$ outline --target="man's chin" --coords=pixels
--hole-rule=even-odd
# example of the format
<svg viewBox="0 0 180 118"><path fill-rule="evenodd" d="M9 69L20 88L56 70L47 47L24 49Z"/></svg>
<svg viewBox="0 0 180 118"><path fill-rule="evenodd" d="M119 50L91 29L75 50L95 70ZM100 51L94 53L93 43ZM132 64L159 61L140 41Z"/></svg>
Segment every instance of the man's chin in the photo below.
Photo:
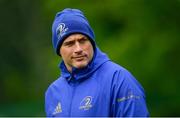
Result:
<svg viewBox="0 0 180 118"><path fill-rule="evenodd" d="M77 64L73 66L78 69L82 69L86 67L88 64L84 63L82 64Z"/></svg>

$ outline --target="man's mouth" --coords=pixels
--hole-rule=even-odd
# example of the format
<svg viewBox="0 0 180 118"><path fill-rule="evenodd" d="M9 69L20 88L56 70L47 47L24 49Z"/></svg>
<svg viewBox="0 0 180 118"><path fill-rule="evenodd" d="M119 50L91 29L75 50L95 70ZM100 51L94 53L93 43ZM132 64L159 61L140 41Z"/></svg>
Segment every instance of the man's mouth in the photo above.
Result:
<svg viewBox="0 0 180 118"><path fill-rule="evenodd" d="M75 59L79 61L83 60L86 56L84 55L80 56L76 56L72 58Z"/></svg>

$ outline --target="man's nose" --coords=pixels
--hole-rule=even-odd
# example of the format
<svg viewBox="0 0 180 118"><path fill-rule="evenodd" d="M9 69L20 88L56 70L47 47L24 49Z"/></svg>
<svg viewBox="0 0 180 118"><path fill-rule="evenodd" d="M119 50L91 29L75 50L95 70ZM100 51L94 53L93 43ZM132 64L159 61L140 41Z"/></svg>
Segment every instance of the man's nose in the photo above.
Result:
<svg viewBox="0 0 180 118"><path fill-rule="evenodd" d="M75 46L74 52L77 53L81 53L83 51L81 46L78 41L77 43L76 41Z"/></svg>

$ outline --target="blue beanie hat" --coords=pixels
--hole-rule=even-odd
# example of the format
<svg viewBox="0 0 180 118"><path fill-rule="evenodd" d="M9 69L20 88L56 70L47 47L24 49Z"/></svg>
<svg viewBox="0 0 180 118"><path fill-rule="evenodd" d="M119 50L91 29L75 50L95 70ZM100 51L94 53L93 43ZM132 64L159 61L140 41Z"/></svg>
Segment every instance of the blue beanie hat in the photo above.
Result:
<svg viewBox="0 0 180 118"><path fill-rule="evenodd" d="M55 51L59 56L59 50L65 38L66 38L70 35L75 33L79 33L87 36L90 40L94 48L95 44L95 36L93 31L89 24L87 19L86 18L83 14L83 12L77 9L73 9L67 8L62 11L57 13L52 26L52 38L53 46L55 50Z"/></svg>

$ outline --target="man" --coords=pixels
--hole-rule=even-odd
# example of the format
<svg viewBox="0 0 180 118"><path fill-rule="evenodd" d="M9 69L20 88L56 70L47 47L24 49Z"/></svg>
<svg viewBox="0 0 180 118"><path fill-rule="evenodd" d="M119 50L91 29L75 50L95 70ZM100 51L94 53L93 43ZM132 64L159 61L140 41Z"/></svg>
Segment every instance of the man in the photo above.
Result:
<svg viewBox="0 0 180 118"><path fill-rule="evenodd" d="M94 33L87 20L81 11L76 9L65 9L57 14L53 23L52 30L52 35L53 45L56 52L62 59L62 62L60 63L61 75L58 79L51 84L47 90L45 96L45 107L47 116L68 117L74 116L83 117L117 117L148 116L149 114L146 105L144 91L143 89L136 79L124 68L116 64L109 59L107 55L99 50L95 42L95 38Z"/></svg>

